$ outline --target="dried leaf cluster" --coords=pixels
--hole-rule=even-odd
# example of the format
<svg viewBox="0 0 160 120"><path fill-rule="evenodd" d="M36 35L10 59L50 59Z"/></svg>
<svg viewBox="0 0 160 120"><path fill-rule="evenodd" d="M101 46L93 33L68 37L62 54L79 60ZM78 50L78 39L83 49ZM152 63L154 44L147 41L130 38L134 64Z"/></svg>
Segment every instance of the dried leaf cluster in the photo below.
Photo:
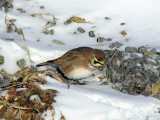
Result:
<svg viewBox="0 0 160 120"><path fill-rule="evenodd" d="M11 75L4 71L6 70L1 70L0 76L1 75L3 79L9 79L10 81L9 85L6 86L0 89L0 92L7 90L8 90L7 94L5 96L1 96L0 94L0 119L13 120L17 119L24 120L44 120L43 116L42 118L42 113L48 109L54 114L54 109L51 105L54 101L54 97L56 96L57 92L56 90L52 90L50 89L44 90L39 87L39 86L34 84L34 82L38 82L39 83L44 84L47 82L42 78L43 77L38 75L39 73L37 70L32 67L28 68L25 68L19 71L12 75Z"/></svg>
<svg viewBox="0 0 160 120"><path fill-rule="evenodd" d="M126 36L128 34L124 31L126 30L123 30L119 33L123 35L121 36Z"/></svg>
<svg viewBox="0 0 160 120"><path fill-rule="evenodd" d="M21 28L17 28L17 27L14 22L16 21L16 20L12 18L13 19L7 19L7 17L5 17L5 21L7 32L11 33L9 32L15 32L21 35L22 35L23 40L25 40L25 37Z"/></svg>
<svg viewBox="0 0 160 120"><path fill-rule="evenodd" d="M55 31L52 29L50 30L46 28L45 27L42 31L42 33L47 34L53 35Z"/></svg>
<svg viewBox="0 0 160 120"><path fill-rule="evenodd" d="M47 34L53 35L54 33L54 29L50 29L48 28L52 27L56 25L56 18L52 15L48 13L44 14L40 13L37 14L33 13L34 14L29 15L33 17L37 16L46 21L46 24L43 30L42 29L42 33ZM47 19L47 17L51 17L51 19Z"/></svg>
<svg viewBox="0 0 160 120"><path fill-rule="evenodd" d="M64 22L65 25L69 24L73 22L78 23L91 23L82 18L76 17L78 16L72 16L74 17L70 17L67 21Z"/></svg>
<svg viewBox="0 0 160 120"><path fill-rule="evenodd" d="M25 13L26 11L22 8L17 8L17 10L21 13Z"/></svg>

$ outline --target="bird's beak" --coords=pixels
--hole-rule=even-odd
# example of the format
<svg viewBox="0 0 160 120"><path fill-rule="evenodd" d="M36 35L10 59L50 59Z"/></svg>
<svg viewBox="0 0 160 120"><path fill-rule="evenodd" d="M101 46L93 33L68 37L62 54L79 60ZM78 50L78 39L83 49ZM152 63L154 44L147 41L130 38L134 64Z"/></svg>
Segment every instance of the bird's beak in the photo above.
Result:
<svg viewBox="0 0 160 120"><path fill-rule="evenodd" d="M103 65L104 63L104 61L99 61L99 63Z"/></svg>

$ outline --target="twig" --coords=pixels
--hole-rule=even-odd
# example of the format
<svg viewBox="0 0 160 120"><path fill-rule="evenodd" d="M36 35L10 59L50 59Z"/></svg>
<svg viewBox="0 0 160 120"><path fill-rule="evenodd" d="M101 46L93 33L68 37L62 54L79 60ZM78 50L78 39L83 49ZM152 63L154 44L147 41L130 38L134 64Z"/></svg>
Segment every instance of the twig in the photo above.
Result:
<svg viewBox="0 0 160 120"><path fill-rule="evenodd" d="M17 84L8 86L0 89L0 92L6 90L8 90L12 87L17 87L17 89L19 85L27 85L27 83L20 83L22 84Z"/></svg>
<svg viewBox="0 0 160 120"><path fill-rule="evenodd" d="M34 13L29 16L36 16L36 15L40 17L40 18L46 20L47 21L49 20L42 16L45 15L51 16L55 19L54 20L58 19L56 18L52 15L48 13L36 13L38 14Z"/></svg>
<svg viewBox="0 0 160 120"><path fill-rule="evenodd" d="M44 77L49 73L51 73L53 77L59 81L59 82L64 83L63 79L58 76L54 71L46 71L40 76L41 78Z"/></svg>
<svg viewBox="0 0 160 120"><path fill-rule="evenodd" d="M23 32L21 28L19 29L20 33L18 34L21 34L23 39L23 41L25 41L25 37Z"/></svg>
<svg viewBox="0 0 160 120"><path fill-rule="evenodd" d="M52 15L48 13L37 13L39 14L34 13L29 16L38 16L42 19L46 21L47 21L47 22L43 30L42 31L42 32L49 29L46 29L56 25L56 22L57 18L56 18ZM53 18L51 20L44 17L44 15L51 16ZM49 23L51 24L48 24Z"/></svg>
<svg viewBox="0 0 160 120"><path fill-rule="evenodd" d="M113 58L117 52L119 50L116 49L113 54L112 56L108 62L105 66L105 67L109 65Z"/></svg>
<svg viewBox="0 0 160 120"><path fill-rule="evenodd" d="M3 76L4 75L11 81L9 82L13 81L13 76L8 74L3 68L0 72L0 74Z"/></svg>
<svg viewBox="0 0 160 120"><path fill-rule="evenodd" d="M38 112L40 111L35 108L27 108L13 105L7 102L3 101L0 100L0 103L4 105L4 106L8 108L9 107L16 108L14 109L27 110L36 110L34 111Z"/></svg>
<svg viewBox="0 0 160 120"><path fill-rule="evenodd" d="M25 50L31 63L34 63L31 59L30 53L28 47L25 45L20 43L16 43L16 44Z"/></svg>
<svg viewBox="0 0 160 120"><path fill-rule="evenodd" d="M109 60L105 65L102 71L102 72L104 75L106 71L108 66L117 52L119 51L116 49L113 54L111 58Z"/></svg>
<svg viewBox="0 0 160 120"><path fill-rule="evenodd" d="M18 109L19 113L19 116L20 120L22 120L21 115L21 111L22 110Z"/></svg>

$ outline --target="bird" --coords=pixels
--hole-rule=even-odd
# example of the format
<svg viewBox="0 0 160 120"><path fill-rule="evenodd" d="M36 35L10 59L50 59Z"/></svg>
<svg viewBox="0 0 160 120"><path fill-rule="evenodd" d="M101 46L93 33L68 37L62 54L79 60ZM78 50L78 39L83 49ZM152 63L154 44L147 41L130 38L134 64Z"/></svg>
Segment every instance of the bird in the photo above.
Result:
<svg viewBox="0 0 160 120"><path fill-rule="evenodd" d="M36 65L36 67L44 66L49 65L53 65L57 66L60 71L67 79L78 80L86 78L94 74L98 69L98 67L100 67L104 65L105 61L105 53L102 51L98 49L96 49L89 47L79 47L70 50L64 54L60 57L56 59L41 63Z"/></svg>

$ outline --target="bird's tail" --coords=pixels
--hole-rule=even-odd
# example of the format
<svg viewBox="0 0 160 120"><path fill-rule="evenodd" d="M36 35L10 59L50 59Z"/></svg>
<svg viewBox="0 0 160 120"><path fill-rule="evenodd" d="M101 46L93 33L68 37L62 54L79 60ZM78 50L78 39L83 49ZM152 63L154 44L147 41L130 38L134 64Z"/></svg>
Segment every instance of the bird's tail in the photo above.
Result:
<svg viewBox="0 0 160 120"><path fill-rule="evenodd" d="M49 60L51 61L44 62L36 65L36 67L38 67L48 65L54 64L54 60Z"/></svg>

